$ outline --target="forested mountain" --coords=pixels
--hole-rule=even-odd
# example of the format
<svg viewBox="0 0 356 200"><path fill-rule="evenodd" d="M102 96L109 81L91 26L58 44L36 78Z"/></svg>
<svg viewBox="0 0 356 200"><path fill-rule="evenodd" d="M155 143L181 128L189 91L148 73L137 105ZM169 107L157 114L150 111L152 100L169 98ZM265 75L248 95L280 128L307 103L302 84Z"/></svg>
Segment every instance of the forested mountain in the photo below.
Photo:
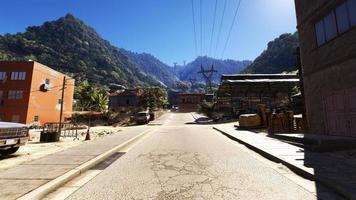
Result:
<svg viewBox="0 0 356 200"><path fill-rule="evenodd" d="M268 43L267 50L263 51L261 55L254 60L252 64L242 71L242 73L256 73L265 74L276 73L289 72L295 70L296 63L296 59L294 54L296 50L296 48L299 44L298 39L298 33L292 34L283 34L274 40Z"/></svg>
<svg viewBox="0 0 356 200"><path fill-rule="evenodd" d="M246 60L246 61L226 60L221 60L208 57L204 56L205 57L199 57L192 62L189 63L185 66L176 66L174 70L180 79L180 80L184 80L187 81L192 78L196 78L198 82L203 80L203 79L202 75L197 73L201 70L201 65L203 65L204 69L209 70L207 69L211 69L211 66L214 65L214 69L218 72L214 74L213 79L215 82L219 82L222 74L237 74L247 66L251 64L251 61Z"/></svg>
<svg viewBox="0 0 356 200"><path fill-rule="evenodd" d="M168 87L172 88L173 87L174 88L178 82L180 82L179 78L178 78L174 72L173 68L167 65L156 58L150 54L146 53L135 53L124 49L120 49L127 57L128 55L129 60L134 63L142 69L145 73L150 75L158 80Z"/></svg>
<svg viewBox="0 0 356 200"><path fill-rule="evenodd" d="M151 75L146 74L140 67L131 62L119 49L113 46L107 41L101 38L95 30L85 24L80 20L69 14L65 16L55 21L46 22L41 26L34 26L28 27L24 33L18 33L13 35L7 34L0 36L0 60L26 60L31 59L49 66L59 71L64 72L73 76L78 80L87 79L92 82L96 82L105 85L112 83L121 84L127 86L157 86L161 84Z"/></svg>
<svg viewBox="0 0 356 200"><path fill-rule="evenodd" d="M205 69L210 69L212 64L217 71L212 80L218 83L222 74L249 73L277 73L294 70L295 63L295 59L293 54L298 43L297 33L293 34L284 34L268 44L268 48L251 64L251 61L220 60L207 57L199 57L185 66L170 67L153 56L146 53L136 53L132 52L112 46L109 42L101 38L99 34L92 28L88 26L82 21L69 14L54 21L45 22L42 26L34 26L28 27L24 33L10 34L0 35L0 60L34 60L49 66L57 70L68 74L80 81L85 80L103 85L108 85L112 83L123 85L127 87L148 86L166 86L170 88L179 88L183 81L188 81L192 78L198 81L203 81L202 76L198 72L202 63Z"/></svg>

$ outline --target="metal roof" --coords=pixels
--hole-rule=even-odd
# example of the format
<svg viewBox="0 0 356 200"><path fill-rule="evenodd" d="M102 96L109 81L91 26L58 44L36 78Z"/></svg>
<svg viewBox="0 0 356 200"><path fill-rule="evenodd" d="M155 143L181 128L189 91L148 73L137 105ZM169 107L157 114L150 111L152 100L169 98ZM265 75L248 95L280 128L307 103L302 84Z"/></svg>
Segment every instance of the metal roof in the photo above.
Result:
<svg viewBox="0 0 356 200"><path fill-rule="evenodd" d="M270 83L281 82L288 83L286 82L293 83L300 82L300 80L295 78L291 79L252 79L236 80L224 80L223 83L225 82L226 83Z"/></svg>
<svg viewBox="0 0 356 200"><path fill-rule="evenodd" d="M255 79L299 79L299 76L295 74L225 74L221 76L221 79L222 81L227 80L238 80Z"/></svg>

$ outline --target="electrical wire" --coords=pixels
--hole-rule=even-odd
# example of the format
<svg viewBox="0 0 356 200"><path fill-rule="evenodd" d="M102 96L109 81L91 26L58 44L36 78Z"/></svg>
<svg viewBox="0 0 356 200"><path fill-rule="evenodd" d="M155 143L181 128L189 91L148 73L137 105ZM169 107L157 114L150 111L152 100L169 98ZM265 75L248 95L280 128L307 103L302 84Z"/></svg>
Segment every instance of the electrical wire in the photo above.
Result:
<svg viewBox="0 0 356 200"><path fill-rule="evenodd" d="M220 41L221 32L223 24L225 13L227 4L227 0L224 0L224 4L223 8L222 15L220 22L219 28L216 45L215 46L214 54L213 58L216 58L217 51L218 49L218 45Z"/></svg>
<svg viewBox="0 0 356 200"><path fill-rule="evenodd" d="M202 9L202 0L200 0L200 55L203 56L203 27L202 14L203 16ZM202 63L202 60L201 61Z"/></svg>
<svg viewBox="0 0 356 200"><path fill-rule="evenodd" d="M194 33L195 50L196 57L198 55L197 44L197 39L196 28L195 15L194 4L194 0L191 0L192 14L193 27Z"/></svg>
<svg viewBox="0 0 356 200"><path fill-rule="evenodd" d="M231 36L231 33L235 24L235 23L237 16L241 3L242 0L238 0L238 3L236 8L235 11L232 23L229 30L227 39L226 40L222 53L221 58L222 60L225 53L227 46Z"/></svg>
<svg viewBox="0 0 356 200"><path fill-rule="evenodd" d="M209 53L210 57L211 55L212 47L213 43L213 39L215 30L215 24L216 18L217 8L218 0L215 0L214 13L213 22L211 36L210 42Z"/></svg>

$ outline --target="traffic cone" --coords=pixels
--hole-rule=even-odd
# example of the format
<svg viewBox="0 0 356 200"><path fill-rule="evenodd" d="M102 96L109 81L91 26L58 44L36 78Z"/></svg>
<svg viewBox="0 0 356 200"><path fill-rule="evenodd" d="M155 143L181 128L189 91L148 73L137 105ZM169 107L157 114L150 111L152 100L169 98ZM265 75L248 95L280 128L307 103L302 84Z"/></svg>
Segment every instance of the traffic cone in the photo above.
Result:
<svg viewBox="0 0 356 200"><path fill-rule="evenodd" d="M88 128L87 133L85 139L86 140L91 140L90 133L89 129Z"/></svg>
<svg viewBox="0 0 356 200"><path fill-rule="evenodd" d="M28 141L32 141L32 135L30 131L28 133Z"/></svg>

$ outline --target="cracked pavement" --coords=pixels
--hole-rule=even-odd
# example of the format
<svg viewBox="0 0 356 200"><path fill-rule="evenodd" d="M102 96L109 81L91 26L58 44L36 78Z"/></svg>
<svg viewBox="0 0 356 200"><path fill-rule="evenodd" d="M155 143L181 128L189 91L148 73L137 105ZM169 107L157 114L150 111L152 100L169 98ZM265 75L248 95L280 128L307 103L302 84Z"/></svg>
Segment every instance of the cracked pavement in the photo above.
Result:
<svg viewBox="0 0 356 200"><path fill-rule="evenodd" d="M271 167L252 156L239 145L213 130L211 126L186 124L194 120L189 113L169 113L161 119L164 123L111 165L81 188L71 195L68 199L184 199L283 199L318 199L315 195L306 190L271 168Z"/></svg>

